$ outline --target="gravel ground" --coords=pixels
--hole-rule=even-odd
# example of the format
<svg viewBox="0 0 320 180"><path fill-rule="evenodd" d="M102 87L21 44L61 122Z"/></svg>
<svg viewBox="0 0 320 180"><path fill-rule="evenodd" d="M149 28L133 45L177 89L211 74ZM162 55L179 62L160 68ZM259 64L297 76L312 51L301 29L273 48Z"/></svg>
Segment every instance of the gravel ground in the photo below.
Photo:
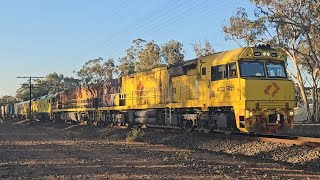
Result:
<svg viewBox="0 0 320 180"><path fill-rule="evenodd" d="M187 134L182 132L161 131L149 129L137 131L115 128L105 128L45 122L37 122L30 126L25 122L20 122L13 120L2 120L0 124L0 179L134 179L285 179L320 179L319 163L320 148L303 147L263 142L245 141L240 141L218 134L201 134L196 132Z"/></svg>
<svg viewBox="0 0 320 180"><path fill-rule="evenodd" d="M294 108L294 114L295 114L294 118L294 122L295 124L293 129L288 131L286 134L301 136L305 136L320 137L320 123L314 124L310 122L307 122L307 112L306 108L302 107L299 106L299 107ZM309 106L311 112L313 108L311 103Z"/></svg>
<svg viewBox="0 0 320 180"><path fill-rule="evenodd" d="M235 155L250 159L253 158L268 162L274 162L284 164L290 164L294 166L303 168L312 169L320 172L320 147L297 146L285 144L277 143L264 142L254 141L250 141L233 139L224 135L218 134L210 134L210 135L195 133L191 134L173 134L169 136L164 136L161 134L150 132L141 137L145 141L151 143L159 143L174 146L176 147L189 148L197 150L203 150L222 154L231 155Z"/></svg>

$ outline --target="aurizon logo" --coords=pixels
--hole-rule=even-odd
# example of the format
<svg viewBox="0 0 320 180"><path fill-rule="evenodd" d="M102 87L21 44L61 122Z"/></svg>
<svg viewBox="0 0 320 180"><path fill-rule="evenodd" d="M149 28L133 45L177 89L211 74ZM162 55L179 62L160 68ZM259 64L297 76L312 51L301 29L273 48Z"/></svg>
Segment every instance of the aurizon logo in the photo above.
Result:
<svg viewBox="0 0 320 180"><path fill-rule="evenodd" d="M277 94L280 89L280 88L275 82L271 82L271 84L267 85L264 91L264 92L266 95L270 95L270 90L273 89L272 94L271 94L273 97Z"/></svg>

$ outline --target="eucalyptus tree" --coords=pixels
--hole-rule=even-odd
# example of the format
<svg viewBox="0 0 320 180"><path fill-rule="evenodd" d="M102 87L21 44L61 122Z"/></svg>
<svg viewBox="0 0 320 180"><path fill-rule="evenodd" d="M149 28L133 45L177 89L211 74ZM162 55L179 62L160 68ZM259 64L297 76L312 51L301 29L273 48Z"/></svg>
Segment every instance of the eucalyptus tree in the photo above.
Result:
<svg viewBox="0 0 320 180"><path fill-rule="evenodd" d="M120 64L119 64L118 68L120 76L130 74L137 71L137 67L139 64L139 56L141 53L143 49L143 47L146 41L140 38L138 38L133 40L130 46L125 52L125 56L118 59Z"/></svg>
<svg viewBox="0 0 320 180"><path fill-rule="evenodd" d="M76 79L72 77L65 77L64 75L54 72L47 75L46 75L44 79L36 79L33 83L32 95L31 96L32 98L36 98L44 95L53 94L61 91L68 90L75 88L80 85L80 80ZM16 90L16 98L22 100L28 100L29 98L29 86L27 82L26 84L22 84L21 87Z"/></svg>
<svg viewBox="0 0 320 180"><path fill-rule="evenodd" d="M1 97L0 98L0 105L4 105L5 104L18 102L18 100L14 97L9 95L5 95Z"/></svg>
<svg viewBox="0 0 320 180"><path fill-rule="evenodd" d="M171 40L165 44L161 46L161 56L164 60L165 63L170 66L170 65L174 65L184 61L184 55L183 44L180 42L175 40Z"/></svg>
<svg viewBox="0 0 320 180"><path fill-rule="evenodd" d="M98 58L92 59L86 62L82 67L77 73L77 74L80 79L82 84L93 84L102 82L113 78L113 75L117 73L117 67L116 67L113 59L111 58L105 61L103 58L99 57Z"/></svg>
<svg viewBox="0 0 320 180"><path fill-rule="evenodd" d="M194 47L193 48L194 52L195 52L197 57L201 57L214 54L215 50L214 52L213 45L207 40L205 40L203 46L201 42L197 43L190 44Z"/></svg>
<svg viewBox="0 0 320 180"><path fill-rule="evenodd" d="M320 56L319 49L319 41L320 25L319 21L320 17L320 2L316 0L286 0L288 1L276 0L272 1L266 0L251 0L256 8L254 13L255 17L250 19L244 8L239 8L235 15L230 18L229 25L225 25L223 28L226 40L235 40L240 46L242 41L247 45L255 45L261 43L268 43L281 50L287 54L294 67L294 73L287 69L288 74L296 81L300 90L302 98L309 114L308 119L313 121L317 121L318 111L318 104L317 87L318 85L320 64L319 60ZM302 75L302 69L304 68L311 74L313 83L309 83L313 86L313 94L314 111L310 113L309 105L305 91L305 86L306 80Z"/></svg>
<svg viewBox="0 0 320 180"><path fill-rule="evenodd" d="M144 46L142 50L138 56L139 62L137 68L138 71L141 71L150 69L158 67L161 65L160 52L160 47L153 41L148 41Z"/></svg>
<svg viewBox="0 0 320 180"><path fill-rule="evenodd" d="M133 40L131 45L125 52L125 56L118 59L120 63L119 67L120 75L131 74L129 73L137 72L150 69L157 67L161 65L160 52L160 47L153 41L151 41L147 42L147 41L140 38L136 38L138 39Z"/></svg>

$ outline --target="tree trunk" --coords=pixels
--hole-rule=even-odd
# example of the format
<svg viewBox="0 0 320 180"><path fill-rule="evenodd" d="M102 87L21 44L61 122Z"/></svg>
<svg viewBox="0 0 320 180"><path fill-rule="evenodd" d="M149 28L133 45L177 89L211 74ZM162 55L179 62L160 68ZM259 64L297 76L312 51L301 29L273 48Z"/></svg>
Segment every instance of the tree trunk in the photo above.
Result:
<svg viewBox="0 0 320 180"><path fill-rule="evenodd" d="M297 80L296 78L298 86L299 87L303 102L304 102L304 107L306 108L307 112L307 119L305 120L310 121L312 120L311 118L311 114L309 105L308 100L306 95L304 86L302 76L301 78L300 70L298 68L298 66L296 71L297 73Z"/></svg>
<svg viewBox="0 0 320 180"><path fill-rule="evenodd" d="M313 107L311 117L311 121L314 123L318 122L317 121L317 114L316 116L317 108L319 107L317 107L316 88L317 90L316 86L313 86L316 84L313 84L312 91L312 96L313 100L312 98L313 103L312 101Z"/></svg>
<svg viewBox="0 0 320 180"><path fill-rule="evenodd" d="M292 55L289 51L285 50L286 54L289 56L292 61L294 68L295 68L296 76L292 76L292 78L296 80L301 93L302 99L304 103L304 107L306 108L307 112L307 121L310 121L311 116L310 115L310 109L309 105L305 91L303 80L302 75L301 77L301 72L299 68L296 60L294 52Z"/></svg>
<svg viewBox="0 0 320 180"><path fill-rule="evenodd" d="M313 96L313 106L312 117L311 115L312 119L312 122L319 122L318 114L319 106L318 88L318 84L317 73L318 72L314 73L312 77L313 83L312 91L313 95L312 98Z"/></svg>

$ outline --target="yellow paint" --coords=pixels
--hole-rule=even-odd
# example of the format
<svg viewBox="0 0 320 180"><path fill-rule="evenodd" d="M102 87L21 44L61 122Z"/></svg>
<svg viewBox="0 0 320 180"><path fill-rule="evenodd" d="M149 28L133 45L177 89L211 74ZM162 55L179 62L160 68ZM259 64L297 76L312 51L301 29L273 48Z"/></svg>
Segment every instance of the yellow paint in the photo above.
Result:
<svg viewBox="0 0 320 180"><path fill-rule="evenodd" d="M25 102L21 102L17 104L17 111L18 115L27 117L27 116L29 112L29 101L23 101Z"/></svg>
<svg viewBox="0 0 320 180"><path fill-rule="evenodd" d="M137 73L129 75L122 77L122 91L118 98L121 100L125 100L125 104L122 106L148 105L152 106L158 104L162 104L170 98L165 95L169 93L168 80L169 76L166 67L157 68L147 71Z"/></svg>
<svg viewBox="0 0 320 180"><path fill-rule="evenodd" d="M51 113L51 107L50 98L42 98L44 99L39 99L32 101L31 106L32 104L32 110L33 112L42 113Z"/></svg>

